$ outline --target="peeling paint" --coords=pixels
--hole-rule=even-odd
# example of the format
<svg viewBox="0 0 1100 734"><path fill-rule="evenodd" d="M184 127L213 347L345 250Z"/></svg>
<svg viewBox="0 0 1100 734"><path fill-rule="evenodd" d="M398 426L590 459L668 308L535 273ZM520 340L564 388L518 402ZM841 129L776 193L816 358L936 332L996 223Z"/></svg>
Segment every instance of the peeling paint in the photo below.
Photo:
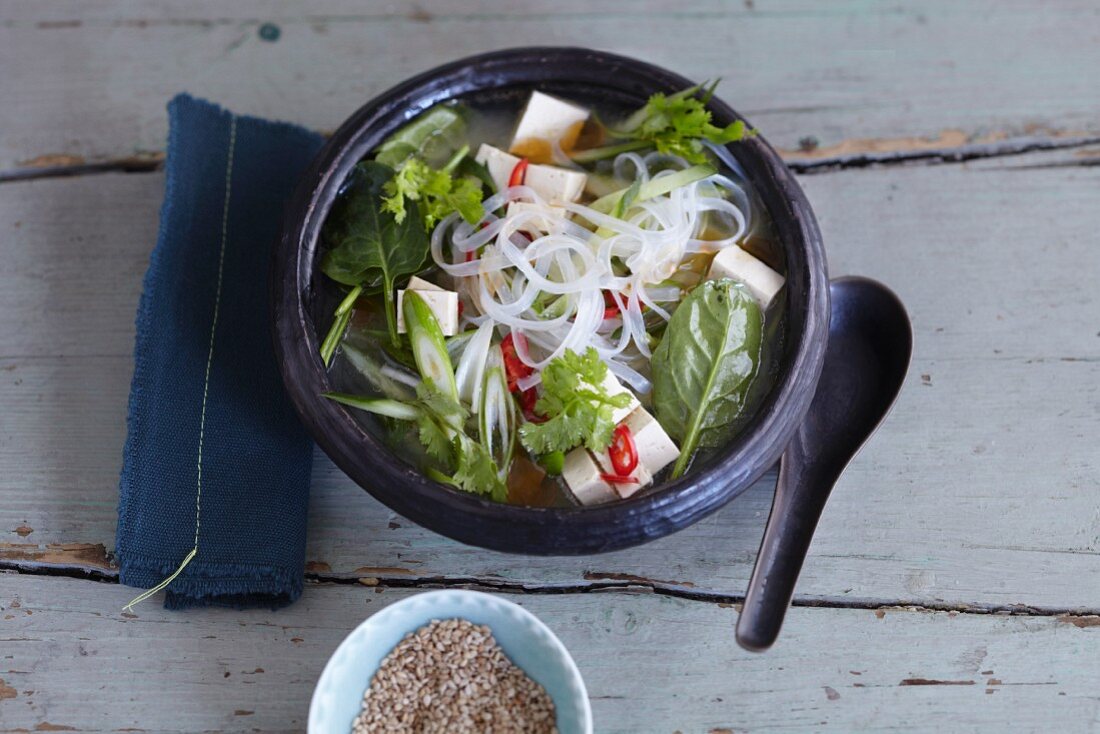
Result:
<svg viewBox="0 0 1100 734"><path fill-rule="evenodd" d="M17 166L25 168L46 168L76 166L85 164L86 160L84 156L66 153L48 153L24 160L18 161Z"/></svg>
<svg viewBox="0 0 1100 734"><path fill-rule="evenodd" d="M943 129L934 135L916 136L864 138L853 138L842 140L832 145L820 146L814 136L808 135L800 139L798 149L779 149L780 155L786 159L809 160L919 153L961 148L967 146L991 145L1022 137L1041 137L1055 140L1093 137L1095 133L1073 130L1058 130L1036 125L1030 125L1018 130L997 130L980 134L971 134L957 128Z"/></svg>
<svg viewBox="0 0 1100 734"><path fill-rule="evenodd" d="M373 567L363 566L355 569L352 573L358 576L368 576L372 575L376 576L397 575L413 575L414 571L405 568L397 567Z"/></svg>
<svg viewBox="0 0 1100 734"><path fill-rule="evenodd" d="M685 581L672 581L653 579L642 576L627 573L613 572L605 572L585 571L582 577L586 580L593 581L605 580L622 581L647 585L653 585L674 586L690 588L695 587L694 583Z"/></svg>
<svg viewBox="0 0 1100 734"><path fill-rule="evenodd" d="M53 543L43 546L32 544L0 543L0 562L22 562L89 567L106 570L113 570L106 548L103 543Z"/></svg>
<svg viewBox="0 0 1100 734"><path fill-rule="evenodd" d="M1082 615L1084 616L1066 614L1058 616L1058 621L1069 624L1079 628L1087 628L1100 626L1100 615Z"/></svg>

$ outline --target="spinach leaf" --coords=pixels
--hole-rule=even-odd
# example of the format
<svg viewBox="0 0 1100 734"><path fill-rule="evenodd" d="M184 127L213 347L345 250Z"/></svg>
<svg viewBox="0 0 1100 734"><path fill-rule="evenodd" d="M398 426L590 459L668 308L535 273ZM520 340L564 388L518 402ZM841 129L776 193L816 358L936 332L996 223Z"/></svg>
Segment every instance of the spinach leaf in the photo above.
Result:
<svg viewBox="0 0 1100 734"><path fill-rule="evenodd" d="M756 302L744 287L732 280L707 281L694 289L673 314L663 339L652 356L653 402L657 419L669 434L680 443L681 453L672 472L672 478L681 477L697 448L717 446L726 440L745 406L745 396L759 368L763 316Z"/></svg>
<svg viewBox="0 0 1100 734"><path fill-rule="evenodd" d="M387 321L392 344L399 344L396 325L394 289L400 279L422 270L429 248L429 241L415 201L408 202L406 207L410 215L398 222L392 213L383 210L384 187L394 176L394 169L374 161L364 161L355 167L344 190L325 222L323 237L329 248L321 263L322 271L333 280L352 287L361 286L364 294L383 293Z"/></svg>
<svg viewBox="0 0 1100 734"><path fill-rule="evenodd" d="M376 156L376 161L395 168L409 156L418 155L431 163L440 164L458 147L467 127L465 111L462 107L444 104L433 107L396 132L379 146Z"/></svg>

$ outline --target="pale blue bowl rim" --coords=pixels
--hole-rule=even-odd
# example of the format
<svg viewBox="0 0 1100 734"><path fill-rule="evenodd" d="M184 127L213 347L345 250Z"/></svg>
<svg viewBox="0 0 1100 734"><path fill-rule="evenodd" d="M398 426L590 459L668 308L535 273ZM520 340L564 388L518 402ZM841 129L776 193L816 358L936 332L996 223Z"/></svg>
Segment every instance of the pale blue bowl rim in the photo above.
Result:
<svg viewBox="0 0 1100 734"><path fill-rule="evenodd" d="M389 605L371 615L348 634L329 658L314 690L309 711L308 730L311 734L330 734L332 721L322 717L323 706L321 700L329 689L340 686L341 664L337 662L362 645L363 636L372 631L394 633L398 631L395 641L384 650L383 657L406 634L437 618L462 618L461 614L446 610L437 615L424 614L433 610L474 603L501 616L487 623L507 655L514 660L513 654L500 639L498 629L509 626L529 637L532 632L542 637L552 650L555 659L547 661L551 665L557 665L569 680L570 701L560 701L561 693L556 694L548 689L559 711L571 709L579 715L581 727L575 734L591 734L593 726L591 708L583 678L570 654L558 637L536 616L517 604L492 594L464 589L449 589L419 593ZM359 691L354 698L354 709L357 714L361 695L378 666L376 662L367 669L356 669L357 682L343 684ZM413 606L422 607L421 613L413 616L401 613ZM345 729L334 734L350 733L351 723L349 719ZM525 670L536 681L541 672ZM563 730L561 734L574 734L573 730Z"/></svg>

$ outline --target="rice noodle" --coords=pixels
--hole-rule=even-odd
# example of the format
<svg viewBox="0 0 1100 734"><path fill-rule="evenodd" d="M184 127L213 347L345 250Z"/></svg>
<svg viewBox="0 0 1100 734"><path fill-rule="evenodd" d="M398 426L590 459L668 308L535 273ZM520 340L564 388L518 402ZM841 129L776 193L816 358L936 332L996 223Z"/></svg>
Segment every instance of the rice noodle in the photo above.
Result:
<svg viewBox="0 0 1100 734"><path fill-rule="evenodd" d="M686 256L735 246L751 227L750 199L740 183L727 175L716 175L678 188L665 195L635 203L621 220L578 203L551 205L528 186L511 186L484 200L482 221L473 226L451 213L436 227L431 236L431 255L437 265L456 280L456 288L470 307L464 310L463 323L478 325L489 319L514 332L517 358L537 371L521 381L522 390L539 383L538 370L569 348L578 352L593 346L615 374L642 394L650 389L649 379L635 367L652 356L642 307L667 321L672 314L660 305L677 301L680 289L665 283L678 269ZM629 151L616 157L611 166L617 178L647 181L674 174L690 165L676 156L652 152L644 156ZM701 240L702 231L713 221L721 222L730 234L719 240ZM610 293L619 313L605 319L604 291ZM500 215L500 210L512 201L527 201L529 206ZM724 162L733 156L723 149L718 155ZM599 230L599 236L580 223L584 222ZM538 235L546 224L550 233Z"/></svg>

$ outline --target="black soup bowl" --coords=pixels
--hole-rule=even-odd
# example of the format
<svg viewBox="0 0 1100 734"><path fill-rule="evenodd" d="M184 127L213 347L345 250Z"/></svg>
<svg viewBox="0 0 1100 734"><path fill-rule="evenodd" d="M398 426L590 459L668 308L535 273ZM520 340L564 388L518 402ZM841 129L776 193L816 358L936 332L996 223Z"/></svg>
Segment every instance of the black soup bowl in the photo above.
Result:
<svg viewBox="0 0 1100 734"><path fill-rule="evenodd" d="M395 130L433 105L457 97L488 98L526 93L532 89L624 108L641 106L652 93L677 91L692 85L688 79L652 65L602 52L577 48L518 48L485 54L447 64L396 86L361 107L332 136L304 176L290 204L272 267L274 337L286 388L306 428L335 463L368 492L407 519L465 543L508 552L555 555L595 553L628 547L666 535L706 517L742 492L776 462L809 408L822 365L828 331L829 297L825 257L819 228L804 194L776 152L760 135L729 146L769 216L786 264L785 330L774 384L742 431L723 449L696 463L686 476L626 500L594 507L536 508L495 503L432 481L394 454L343 406L320 396L334 389L317 351L341 292L320 273L322 223L352 167ZM708 103L717 124L724 125L740 117L716 97Z"/></svg>

